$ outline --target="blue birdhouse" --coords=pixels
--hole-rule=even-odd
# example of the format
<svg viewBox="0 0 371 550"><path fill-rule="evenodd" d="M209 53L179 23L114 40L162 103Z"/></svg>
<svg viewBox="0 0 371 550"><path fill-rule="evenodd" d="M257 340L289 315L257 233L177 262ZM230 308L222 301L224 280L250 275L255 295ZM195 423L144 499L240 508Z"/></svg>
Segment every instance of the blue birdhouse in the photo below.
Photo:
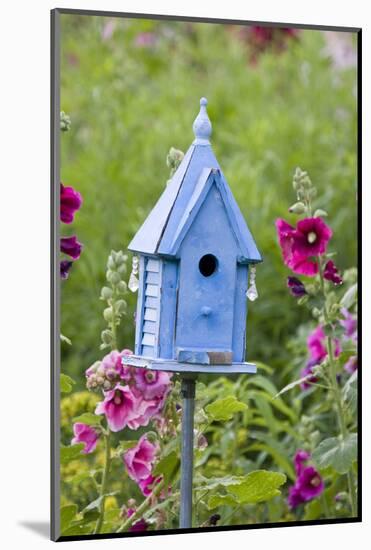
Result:
<svg viewBox="0 0 371 550"><path fill-rule="evenodd" d="M252 265L262 261L260 254L210 145L212 126L206 110L207 100L203 97L200 101L200 111L193 125L195 138L169 183L151 212L130 243L128 248L139 257L139 269L134 264L134 269L139 271L135 345L135 355L128 358L129 364L179 372L256 372L255 366L245 361L248 275Z"/></svg>

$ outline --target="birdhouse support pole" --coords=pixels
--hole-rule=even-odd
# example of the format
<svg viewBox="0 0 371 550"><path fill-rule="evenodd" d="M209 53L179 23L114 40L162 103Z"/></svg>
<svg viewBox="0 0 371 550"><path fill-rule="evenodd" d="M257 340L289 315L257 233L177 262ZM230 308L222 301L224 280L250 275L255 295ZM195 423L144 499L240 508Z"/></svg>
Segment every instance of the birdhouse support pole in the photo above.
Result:
<svg viewBox="0 0 371 550"><path fill-rule="evenodd" d="M183 398L182 413L182 433L181 456L181 475L180 506L180 528L192 528L192 506L193 462L194 421L195 393L195 378L182 378L181 387L181 393Z"/></svg>

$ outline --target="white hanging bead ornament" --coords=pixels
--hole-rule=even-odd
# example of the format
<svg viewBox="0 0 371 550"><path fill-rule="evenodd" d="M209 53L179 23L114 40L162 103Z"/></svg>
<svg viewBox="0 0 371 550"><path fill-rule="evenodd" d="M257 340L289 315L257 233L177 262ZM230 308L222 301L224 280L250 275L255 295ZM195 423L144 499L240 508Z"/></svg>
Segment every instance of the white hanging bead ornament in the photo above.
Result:
<svg viewBox="0 0 371 550"><path fill-rule="evenodd" d="M131 292L135 292L138 290L139 286L139 282L137 277L139 269L139 259L137 256L133 256L132 263L132 269L131 274L129 280L128 287Z"/></svg>
<svg viewBox="0 0 371 550"><path fill-rule="evenodd" d="M249 287L246 293L247 298L251 301L255 301L258 297L258 293L255 281L256 279L256 268L257 267L253 266L250 268L249 281Z"/></svg>

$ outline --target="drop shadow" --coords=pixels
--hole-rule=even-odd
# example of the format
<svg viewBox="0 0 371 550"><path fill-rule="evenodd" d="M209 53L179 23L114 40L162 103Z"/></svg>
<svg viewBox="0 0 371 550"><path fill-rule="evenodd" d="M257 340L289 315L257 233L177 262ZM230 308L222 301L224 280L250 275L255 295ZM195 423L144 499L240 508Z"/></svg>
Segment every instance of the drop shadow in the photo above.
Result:
<svg viewBox="0 0 371 550"><path fill-rule="evenodd" d="M51 539L50 538L50 526L49 522L35 521L21 521L20 520L19 525L36 533L42 537L43 538Z"/></svg>

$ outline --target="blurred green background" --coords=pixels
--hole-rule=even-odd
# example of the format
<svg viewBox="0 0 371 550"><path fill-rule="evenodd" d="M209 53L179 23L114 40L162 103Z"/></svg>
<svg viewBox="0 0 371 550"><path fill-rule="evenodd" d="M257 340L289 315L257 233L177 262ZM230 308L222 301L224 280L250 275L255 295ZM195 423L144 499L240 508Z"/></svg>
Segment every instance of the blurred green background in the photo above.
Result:
<svg viewBox="0 0 371 550"><path fill-rule="evenodd" d="M67 15L61 17L61 107L72 119L71 130L61 135L61 181L77 189L83 195L83 204L72 225L62 225L62 235L76 234L84 246L81 257L72 268L68 280L62 282L62 333L72 340L72 347L62 343L62 370L78 381L76 389L84 386L84 369L105 354L99 348L101 330L106 327L102 317L103 303L98 298L104 282L106 261L111 249L124 250L162 192L169 177L166 156L171 146L186 151L193 140L192 123L199 110L199 97L206 96L209 102L208 111L213 124L212 145L219 162L264 258L257 271L258 300L249 306L248 331L248 357L274 366L278 385L280 372L288 360L287 342L300 322L308 318L308 311L298 308L286 288L287 268L283 265L274 225L276 217L283 217L294 224L296 218L288 213L288 208L295 200L291 182L296 165L308 171L319 192L315 205L329 211L328 222L335 232L330 248L337 251L336 263L342 269L355 265L357 244L356 223L356 135L356 37L346 33L301 30L293 35L275 30L267 41L249 27L215 24ZM120 346L134 348L133 316L137 295L128 294L128 314L120 330Z"/></svg>

